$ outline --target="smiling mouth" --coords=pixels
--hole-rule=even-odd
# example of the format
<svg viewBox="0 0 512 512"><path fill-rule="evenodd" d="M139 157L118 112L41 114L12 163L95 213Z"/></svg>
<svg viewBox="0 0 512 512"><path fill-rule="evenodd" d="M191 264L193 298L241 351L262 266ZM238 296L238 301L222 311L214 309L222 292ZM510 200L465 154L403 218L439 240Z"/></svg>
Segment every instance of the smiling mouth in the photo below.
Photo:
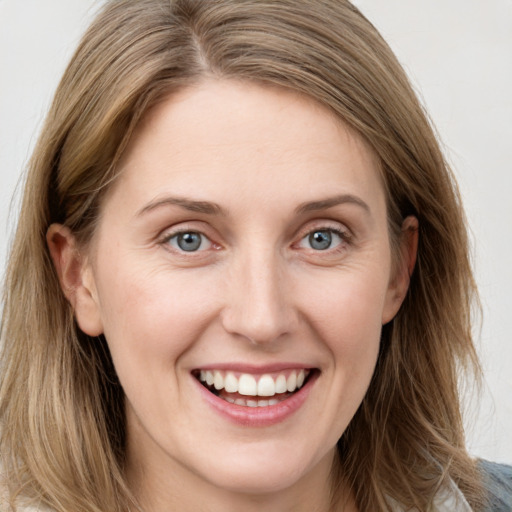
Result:
<svg viewBox="0 0 512 512"><path fill-rule="evenodd" d="M295 369L274 373L266 373L259 375L231 371L215 370L198 370L193 372L194 377L207 389L212 393L225 401L239 406L250 407L267 407L276 405L292 396L305 385L315 370L309 369Z"/></svg>

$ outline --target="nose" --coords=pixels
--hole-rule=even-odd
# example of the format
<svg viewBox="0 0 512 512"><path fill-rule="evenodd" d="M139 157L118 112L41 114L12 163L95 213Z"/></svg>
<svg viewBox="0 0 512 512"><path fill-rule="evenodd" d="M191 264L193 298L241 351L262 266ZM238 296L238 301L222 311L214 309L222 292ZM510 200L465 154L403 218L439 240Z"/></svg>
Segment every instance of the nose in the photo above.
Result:
<svg viewBox="0 0 512 512"><path fill-rule="evenodd" d="M271 344L284 336L293 332L298 322L298 314L294 307L290 279L286 270L285 263L279 262L277 256L269 254L253 255L242 259L232 266L226 289L226 302L222 316L222 322L225 330L232 334L245 338L254 344L261 345Z"/></svg>

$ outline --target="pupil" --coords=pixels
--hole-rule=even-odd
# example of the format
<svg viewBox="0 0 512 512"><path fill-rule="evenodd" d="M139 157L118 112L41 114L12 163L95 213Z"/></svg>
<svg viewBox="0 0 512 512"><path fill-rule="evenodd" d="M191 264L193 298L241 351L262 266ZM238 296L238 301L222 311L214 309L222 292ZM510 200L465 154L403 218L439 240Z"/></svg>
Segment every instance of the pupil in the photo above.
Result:
<svg viewBox="0 0 512 512"><path fill-rule="evenodd" d="M200 247L201 243L201 236L197 233L190 232L192 233L184 233L179 235L177 241L178 245L182 250L187 251L195 251Z"/></svg>
<svg viewBox="0 0 512 512"><path fill-rule="evenodd" d="M331 244L332 240L332 236L330 232L326 231L318 231L309 235L309 240L312 248L319 250L325 250L329 248Z"/></svg>

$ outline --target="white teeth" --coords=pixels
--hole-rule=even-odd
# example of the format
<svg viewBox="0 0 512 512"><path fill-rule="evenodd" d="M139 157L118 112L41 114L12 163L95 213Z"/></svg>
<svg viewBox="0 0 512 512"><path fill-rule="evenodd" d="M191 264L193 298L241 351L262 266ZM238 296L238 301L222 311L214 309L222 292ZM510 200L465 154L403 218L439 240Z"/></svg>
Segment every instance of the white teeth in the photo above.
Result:
<svg viewBox="0 0 512 512"><path fill-rule="evenodd" d="M296 384L298 388L301 388L304 382L305 378L305 374L304 370L300 370L300 371L297 377L297 382Z"/></svg>
<svg viewBox="0 0 512 512"><path fill-rule="evenodd" d="M294 391L296 389L297 385L297 375L295 372L291 372L287 380L287 390L290 392Z"/></svg>
<svg viewBox="0 0 512 512"><path fill-rule="evenodd" d="M224 388L224 379L222 375L219 371L215 371L214 374L214 382L213 384L216 390L219 390Z"/></svg>
<svg viewBox="0 0 512 512"><path fill-rule="evenodd" d="M242 374L239 379L238 388L238 392L242 395L253 396L257 396L257 386L256 379L252 375L248 374Z"/></svg>
<svg viewBox="0 0 512 512"><path fill-rule="evenodd" d="M224 389L228 393L239 393L240 395L249 396L272 397L276 395L282 395L288 392L291 393L302 387L306 378L309 374L309 370L302 369L290 371L287 378L285 374L278 374L276 377L269 374L264 374L257 379L254 375L245 373L240 374L238 379L235 373L230 371L226 372L219 370L201 370L198 376L200 381L203 382L219 391ZM260 402L265 402L265 400L260 400Z"/></svg>
<svg viewBox="0 0 512 512"><path fill-rule="evenodd" d="M276 380L275 385L275 392L278 393L283 393L287 392L287 381L285 376L281 374Z"/></svg>
<svg viewBox="0 0 512 512"><path fill-rule="evenodd" d="M270 375L263 375L259 380L257 386L257 395L260 396L268 396L268 397L276 395L276 385L274 381Z"/></svg>
<svg viewBox="0 0 512 512"><path fill-rule="evenodd" d="M224 388L227 392L231 393L235 393L238 392L239 383L238 380L233 373L229 372L228 372L224 380Z"/></svg>
<svg viewBox="0 0 512 512"><path fill-rule="evenodd" d="M232 397L226 396L222 398L230 403L235 404L240 406L251 407L263 407L272 406L277 404L286 398L282 397L281 399L259 400L237 399L233 399Z"/></svg>

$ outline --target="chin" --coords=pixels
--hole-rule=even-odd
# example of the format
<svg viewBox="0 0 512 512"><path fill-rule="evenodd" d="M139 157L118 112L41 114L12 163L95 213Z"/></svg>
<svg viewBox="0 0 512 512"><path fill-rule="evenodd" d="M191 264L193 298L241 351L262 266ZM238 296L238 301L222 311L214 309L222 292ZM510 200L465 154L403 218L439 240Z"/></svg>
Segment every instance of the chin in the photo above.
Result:
<svg viewBox="0 0 512 512"><path fill-rule="evenodd" d="M259 447L251 454L249 449L241 456L232 457L226 456L217 464L213 461L208 466L210 470L208 475L202 476L214 486L230 492L252 495L260 495L276 493L292 488L306 478L322 465L326 467L325 476L329 475L335 449L319 460L308 457L297 457L300 453L294 445L291 450L275 449L267 446Z"/></svg>
<svg viewBox="0 0 512 512"><path fill-rule="evenodd" d="M283 467L260 468L248 467L244 470L236 471L222 470L209 478L212 485L218 488L233 493L249 495L265 495L280 492L292 487L298 483L304 475L297 468Z"/></svg>

